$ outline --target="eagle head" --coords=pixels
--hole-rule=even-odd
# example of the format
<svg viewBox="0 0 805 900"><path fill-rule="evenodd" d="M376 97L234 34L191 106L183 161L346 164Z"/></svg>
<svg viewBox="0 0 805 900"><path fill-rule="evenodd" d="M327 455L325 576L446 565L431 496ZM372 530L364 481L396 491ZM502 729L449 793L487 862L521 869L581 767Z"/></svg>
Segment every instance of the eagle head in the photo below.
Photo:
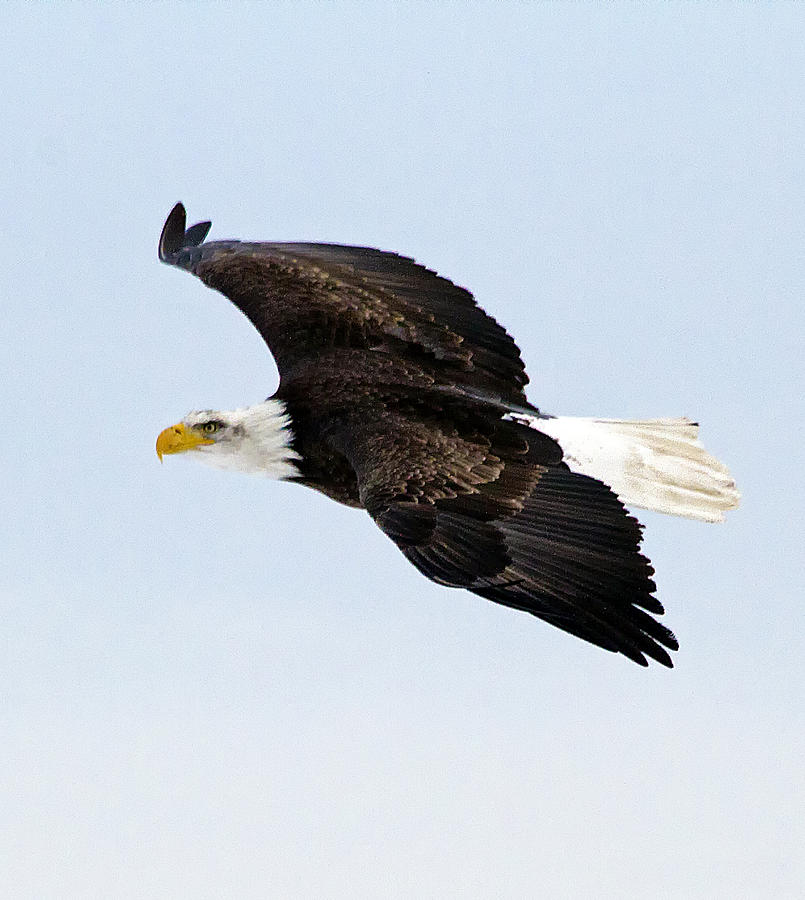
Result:
<svg viewBox="0 0 805 900"><path fill-rule="evenodd" d="M190 412L179 422L163 430L156 440L156 452L161 462L164 456L193 451L193 456L201 461L219 468L261 474L277 479L291 478L300 474L295 462L301 458L293 448L294 439L290 418L282 402L273 398L255 406L227 411L203 410Z"/></svg>

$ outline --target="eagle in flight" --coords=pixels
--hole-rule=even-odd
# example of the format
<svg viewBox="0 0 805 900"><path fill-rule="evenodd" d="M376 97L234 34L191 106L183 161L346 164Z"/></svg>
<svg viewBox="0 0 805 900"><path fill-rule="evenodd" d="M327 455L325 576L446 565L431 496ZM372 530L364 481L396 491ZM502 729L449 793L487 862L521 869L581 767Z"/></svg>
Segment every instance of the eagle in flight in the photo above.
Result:
<svg viewBox="0 0 805 900"><path fill-rule="evenodd" d="M678 644L672 632L655 618L665 611L655 596L654 569L640 550L642 526L625 508L634 506L715 523L740 497L726 467L701 448L695 423L678 417L635 421L550 416L529 403L524 390L528 380L515 340L464 289L404 256L368 248L332 244L205 241L211 222L186 227L185 208L178 203L167 218L159 243L159 260L195 274L204 284L224 294L254 325L272 352L280 374L279 390L262 404L228 411L196 410L158 435L158 456L187 452L210 465L302 483L350 507L363 508L419 571L440 585L463 588L497 603L529 613L569 633L645 666L648 658L669 667Z"/></svg>

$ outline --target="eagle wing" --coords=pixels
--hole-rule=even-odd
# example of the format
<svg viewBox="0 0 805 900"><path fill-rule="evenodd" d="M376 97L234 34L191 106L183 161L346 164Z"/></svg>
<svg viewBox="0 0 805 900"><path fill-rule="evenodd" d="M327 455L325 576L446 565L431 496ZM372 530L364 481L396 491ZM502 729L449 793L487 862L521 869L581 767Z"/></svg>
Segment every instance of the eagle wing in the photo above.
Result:
<svg viewBox="0 0 805 900"><path fill-rule="evenodd" d="M559 446L540 432L513 422L490 422L484 433L464 433L443 421L414 421L391 416L358 426L352 423L340 448L356 471L362 502L378 525L422 573L439 584L464 588L502 605L524 610L578 637L647 666L646 656L671 668L669 650L679 649L675 636L652 616L665 612L655 596L652 564L639 551L642 526L629 514L613 492L601 482L570 471L562 461Z"/></svg>
<svg viewBox="0 0 805 900"><path fill-rule="evenodd" d="M160 238L159 255L163 262L191 271L207 285L226 295L250 320L269 346L284 382L292 380L298 370L308 372L322 354L341 347L353 350L384 351L421 359L424 364L444 370L465 385L491 393L514 403L527 404L523 390L528 381L517 345L503 327L477 306L471 293L408 258L375 249L328 244L276 243L249 243L232 240L204 242L211 223L201 222L186 230L185 207L178 203L169 215Z"/></svg>

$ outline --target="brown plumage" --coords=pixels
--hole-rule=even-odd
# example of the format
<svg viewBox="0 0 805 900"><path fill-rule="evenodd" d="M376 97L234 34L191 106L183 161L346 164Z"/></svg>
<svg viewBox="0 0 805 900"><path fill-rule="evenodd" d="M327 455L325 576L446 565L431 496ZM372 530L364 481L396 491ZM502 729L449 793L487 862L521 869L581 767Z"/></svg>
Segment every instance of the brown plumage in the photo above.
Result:
<svg viewBox="0 0 805 900"><path fill-rule="evenodd" d="M372 249L323 244L204 242L209 222L185 230L185 210L179 203L169 215L158 249L163 262L188 270L229 298L249 319L268 344L280 372L280 386L275 396L288 410L299 472L295 479L345 504L364 508L421 572L441 585L465 588L497 603L524 610L572 634L645 665L647 657L670 667L669 650L678 649L674 635L652 617L664 611L654 594L651 563L639 552L641 527L606 484L568 469L560 445L551 437L505 415L541 415L525 398L526 376L518 348L506 331L476 305L470 293L409 259Z"/></svg>

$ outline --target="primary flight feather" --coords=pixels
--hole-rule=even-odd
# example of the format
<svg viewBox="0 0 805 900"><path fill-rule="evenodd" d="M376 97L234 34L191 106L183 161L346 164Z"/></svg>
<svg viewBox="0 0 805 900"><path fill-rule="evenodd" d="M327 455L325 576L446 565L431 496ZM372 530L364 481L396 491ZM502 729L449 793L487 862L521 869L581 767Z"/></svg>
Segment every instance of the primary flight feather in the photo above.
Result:
<svg viewBox="0 0 805 900"><path fill-rule="evenodd" d="M642 528L625 504L713 522L737 504L739 495L726 468L700 447L695 424L683 418L630 421L546 416L528 402L524 390L528 381L517 345L503 327L476 305L471 293L408 258L374 249L327 244L206 241L209 221L186 228L185 207L177 203L165 223L159 245L160 260L190 272L226 296L248 317L272 351L281 377L277 393L259 405L230 411L195 411L157 437L158 456L188 451L209 464L305 484L344 504L364 509L422 573L441 585L465 588L492 601L528 612L580 638L647 666L647 657L670 667L677 640L655 617L664 612L655 595L652 564L639 551Z"/></svg>

